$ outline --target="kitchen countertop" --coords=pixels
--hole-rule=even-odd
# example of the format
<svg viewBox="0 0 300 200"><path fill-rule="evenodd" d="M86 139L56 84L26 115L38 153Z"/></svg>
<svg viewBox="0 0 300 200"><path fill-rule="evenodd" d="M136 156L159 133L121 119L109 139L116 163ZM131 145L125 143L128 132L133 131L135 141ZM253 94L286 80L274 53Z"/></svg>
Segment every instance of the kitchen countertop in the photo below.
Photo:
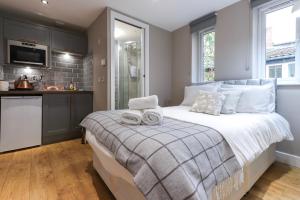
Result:
<svg viewBox="0 0 300 200"><path fill-rule="evenodd" d="M9 91L0 91L0 96L12 96L29 95L35 95L52 94L91 94L94 92L92 91L67 91L69 90L63 91L46 91L28 90L11 90Z"/></svg>

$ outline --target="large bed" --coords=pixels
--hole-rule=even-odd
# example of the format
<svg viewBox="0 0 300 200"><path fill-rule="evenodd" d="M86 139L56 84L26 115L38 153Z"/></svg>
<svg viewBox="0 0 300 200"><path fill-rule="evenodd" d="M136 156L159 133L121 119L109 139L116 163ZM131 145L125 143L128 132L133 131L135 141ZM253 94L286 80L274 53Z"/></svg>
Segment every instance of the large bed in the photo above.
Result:
<svg viewBox="0 0 300 200"><path fill-rule="evenodd" d="M133 180L133 176L122 166L115 160L114 155L110 152L101 144L96 140L95 136L88 131L86 133L86 138L92 148L94 153L93 158L93 167L98 173L112 192L116 199L121 200L140 200L145 199L142 194L136 186ZM269 167L273 163L275 159L275 144L273 144L260 155L253 161L248 165L243 168L244 176L244 182L239 189L235 191L226 198L228 200L238 200L242 198L251 188L254 184L259 178Z"/></svg>
<svg viewBox="0 0 300 200"><path fill-rule="evenodd" d="M234 188L229 194L212 193L217 195L211 195L210 199L215 200L220 199L237 200L242 198L265 171L275 161L275 153L276 143L286 139L293 139L290 132L289 125L285 119L276 113L266 113L262 114L256 113L243 113L228 115L215 116L199 113L190 112L190 106L175 106L163 108L164 116L171 119L184 121L189 123L200 124L204 126L210 127L221 133L230 146L236 158L242 167L240 171L223 181L222 188L223 190L227 185ZM102 178L116 198L119 200L135 200L146 199L136 184L133 175L123 166L118 162L114 154L98 140L92 130L86 129L86 139L92 148L94 153L93 158L93 166ZM232 177L243 180L237 184L233 181ZM214 189L221 189L217 187Z"/></svg>

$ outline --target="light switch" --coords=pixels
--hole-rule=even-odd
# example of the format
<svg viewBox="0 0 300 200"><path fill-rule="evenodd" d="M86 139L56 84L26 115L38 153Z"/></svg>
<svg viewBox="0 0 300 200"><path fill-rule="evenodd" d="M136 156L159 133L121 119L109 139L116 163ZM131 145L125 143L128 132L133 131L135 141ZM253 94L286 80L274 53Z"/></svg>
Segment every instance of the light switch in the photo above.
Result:
<svg viewBox="0 0 300 200"><path fill-rule="evenodd" d="M105 79L103 75L101 78L101 83L104 83L105 81Z"/></svg>
<svg viewBox="0 0 300 200"><path fill-rule="evenodd" d="M101 66L106 66L106 59L104 58L102 58L100 62Z"/></svg>
<svg viewBox="0 0 300 200"><path fill-rule="evenodd" d="M103 76L97 78L97 83L100 84L105 83L105 77Z"/></svg>

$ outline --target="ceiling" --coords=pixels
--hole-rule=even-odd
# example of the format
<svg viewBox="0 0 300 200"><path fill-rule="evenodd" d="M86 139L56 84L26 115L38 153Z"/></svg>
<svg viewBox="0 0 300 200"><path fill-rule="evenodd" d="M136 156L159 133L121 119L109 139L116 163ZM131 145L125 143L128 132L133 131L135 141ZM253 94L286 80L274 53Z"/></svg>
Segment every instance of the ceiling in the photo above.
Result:
<svg viewBox="0 0 300 200"><path fill-rule="evenodd" d="M139 19L167 30L173 31L187 24L191 21L199 17L214 11L217 11L240 0L48 0L49 4L45 6L41 2L40 0L0 0L0 8L11 11L32 14L50 19L56 21L74 25L84 28L87 28L103 10L106 6L122 12Z"/></svg>
<svg viewBox="0 0 300 200"><path fill-rule="evenodd" d="M48 5L41 4L41 0L0 0L0 7L4 10L11 11L24 14L36 15L36 17L47 18L54 20L54 22L64 23L86 28L93 22L106 6L105 5L104 0L48 0Z"/></svg>

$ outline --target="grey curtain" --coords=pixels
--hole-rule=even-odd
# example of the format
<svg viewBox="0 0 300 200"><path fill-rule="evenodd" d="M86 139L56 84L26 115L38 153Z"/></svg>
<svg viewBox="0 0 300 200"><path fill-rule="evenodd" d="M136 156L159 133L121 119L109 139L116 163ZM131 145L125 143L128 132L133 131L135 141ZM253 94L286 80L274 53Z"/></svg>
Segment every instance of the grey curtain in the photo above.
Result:
<svg viewBox="0 0 300 200"><path fill-rule="evenodd" d="M251 0L251 7L253 8L261 5L268 2L273 1L271 0Z"/></svg>
<svg viewBox="0 0 300 200"><path fill-rule="evenodd" d="M190 23L190 27L191 33L198 32L204 29L214 26L216 24L216 20L217 18L216 13L211 13L207 15L206 15L195 20Z"/></svg>

